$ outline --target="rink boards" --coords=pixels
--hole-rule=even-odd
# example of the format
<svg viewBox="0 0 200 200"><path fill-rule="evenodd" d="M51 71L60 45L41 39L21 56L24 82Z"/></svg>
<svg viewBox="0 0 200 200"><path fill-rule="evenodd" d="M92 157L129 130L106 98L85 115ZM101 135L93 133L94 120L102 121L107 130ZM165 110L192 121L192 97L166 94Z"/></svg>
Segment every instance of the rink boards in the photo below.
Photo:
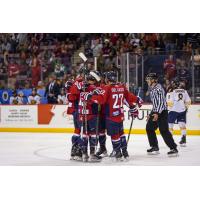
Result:
<svg viewBox="0 0 200 200"><path fill-rule="evenodd" d="M42 105L0 105L0 132L29 132L58 133L56 132L63 133L73 133L73 123L72 116L67 114L67 105L54 105L44 104ZM200 105L191 105L187 113L187 126L188 134L193 135L200 135ZM143 134L147 132L145 132L146 120L146 116L150 113L152 105L143 105L139 112L139 116L134 120L132 129L131 133L136 134ZM124 111L125 116L124 125L125 132L128 133L131 123L131 119L128 112L128 108L125 107L125 113ZM174 134L179 134L178 125L175 125L174 129Z"/></svg>

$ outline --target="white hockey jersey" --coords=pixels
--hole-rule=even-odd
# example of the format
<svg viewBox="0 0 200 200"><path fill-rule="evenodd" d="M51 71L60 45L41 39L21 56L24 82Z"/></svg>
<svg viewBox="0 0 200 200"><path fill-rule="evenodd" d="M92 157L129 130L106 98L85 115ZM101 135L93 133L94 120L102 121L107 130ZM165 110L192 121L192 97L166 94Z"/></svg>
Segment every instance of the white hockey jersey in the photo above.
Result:
<svg viewBox="0 0 200 200"><path fill-rule="evenodd" d="M28 104L33 104L31 105L40 104L41 98L39 95L34 95L36 96L30 95L28 98Z"/></svg>
<svg viewBox="0 0 200 200"><path fill-rule="evenodd" d="M180 112L184 112L188 107L191 103L191 100L186 90L182 89L175 89L171 92L167 93L166 97L167 101L168 109L170 111Z"/></svg>

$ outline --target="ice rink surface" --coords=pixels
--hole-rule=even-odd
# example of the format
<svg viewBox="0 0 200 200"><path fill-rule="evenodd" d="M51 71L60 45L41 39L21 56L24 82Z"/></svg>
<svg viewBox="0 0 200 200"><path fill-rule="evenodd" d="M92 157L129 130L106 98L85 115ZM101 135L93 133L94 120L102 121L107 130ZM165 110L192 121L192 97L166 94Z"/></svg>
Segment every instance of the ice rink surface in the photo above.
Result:
<svg viewBox="0 0 200 200"><path fill-rule="evenodd" d="M187 136L187 147L178 147L179 151L179 157L168 157L167 155L168 149L162 140L161 136L158 136L160 147L160 155L146 155L146 149L149 148L147 139L147 135L131 135L128 148L130 159L128 162L118 162L114 161L109 158L105 158L99 163L84 163L76 161L70 161L71 138L71 134L56 133L52 134L42 133L0 133L0 165L13 166L89 166L93 165L100 166L110 166L108 165L117 166L121 165L144 166L158 166L162 165L167 166L200 166L200 136ZM111 144L110 139L111 138L107 137L107 145L109 153L111 152ZM180 139L180 136L174 136L175 141L178 143Z"/></svg>

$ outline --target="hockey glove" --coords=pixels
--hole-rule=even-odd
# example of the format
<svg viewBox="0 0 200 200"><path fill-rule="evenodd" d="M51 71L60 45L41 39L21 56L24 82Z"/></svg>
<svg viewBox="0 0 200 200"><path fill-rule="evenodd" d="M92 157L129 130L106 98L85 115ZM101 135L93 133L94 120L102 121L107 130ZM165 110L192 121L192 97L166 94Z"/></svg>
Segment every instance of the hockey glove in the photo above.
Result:
<svg viewBox="0 0 200 200"><path fill-rule="evenodd" d="M87 101L89 101L92 97L92 93L91 93L86 92L81 95L81 100L82 102Z"/></svg>
<svg viewBox="0 0 200 200"><path fill-rule="evenodd" d="M102 91L100 89L96 88L93 92L94 95L98 95L102 93Z"/></svg>
<svg viewBox="0 0 200 200"><path fill-rule="evenodd" d="M139 113L137 108L135 107L131 107L129 110L130 115L135 118L138 117Z"/></svg>
<svg viewBox="0 0 200 200"><path fill-rule="evenodd" d="M143 102L143 101L138 95L137 97L137 102L136 102L139 108L142 106Z"/></svg>

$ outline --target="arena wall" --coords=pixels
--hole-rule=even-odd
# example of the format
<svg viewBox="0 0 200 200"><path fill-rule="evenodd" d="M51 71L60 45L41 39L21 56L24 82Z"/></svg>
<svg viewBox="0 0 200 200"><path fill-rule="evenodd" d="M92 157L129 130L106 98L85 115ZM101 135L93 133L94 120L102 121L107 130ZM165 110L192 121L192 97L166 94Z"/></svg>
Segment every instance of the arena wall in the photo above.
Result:
<svg viewBox="0 0 200 200"><path fill-rule="evenodd" d="M55 105L45 104L43 105L0 105L0 132L33 132L38 133L36 132L53 133L73 133L73 125L72 116L67 114L67 105ZM191 105L187 113L187 129L189 135L200 135L200 105ZM139 117L134 120L132 129L130 133L137 134L145 134L146 118L147 114L151 111L151 105L143 105L139 112ZM125 113L124 128L126 133L128 133L130 126L131 122L131 118L129 116L128 112L128 108L125 108ZM180 131L178 129L178 125L175 125L174 134L180 134Z"/></svg>

